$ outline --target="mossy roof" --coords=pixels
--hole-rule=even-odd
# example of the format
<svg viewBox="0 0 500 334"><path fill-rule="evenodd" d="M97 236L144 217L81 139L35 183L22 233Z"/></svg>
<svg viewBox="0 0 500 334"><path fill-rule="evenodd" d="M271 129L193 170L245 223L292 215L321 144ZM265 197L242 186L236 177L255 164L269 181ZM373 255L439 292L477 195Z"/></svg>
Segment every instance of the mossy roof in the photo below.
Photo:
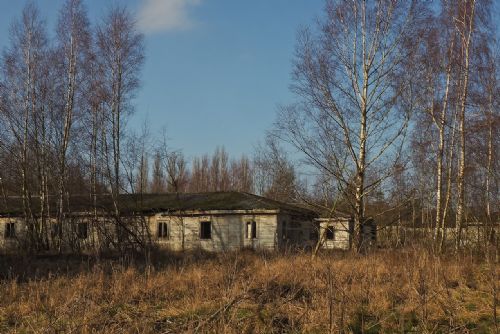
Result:
<svg viewBox="0 0 500 334"><path fill-rule="evenodd" d="M244 210L277 210L281 212L311 216L316 216L313 211L300 206L281 202L253 194L241 192L208 192L204 193L173 193L151 194L121 194L119 200L121 213L130 213L179 212L185 211ZM5 206L5 201L0 201L0 214L4 216L9 215L19 215L23 213L22 199L19 197L9 197ZM69 212L87 212L92 210L92 202L89 196L72 196L69 202ZM97 206L99 210L113 212L113 203L110 195L100 195L97 200ZM31 201L31 205L35 214L39 211L39 198L35 197ZM55 202L55 198L51 198L50 203L51 211L56 208Z"/></svg>

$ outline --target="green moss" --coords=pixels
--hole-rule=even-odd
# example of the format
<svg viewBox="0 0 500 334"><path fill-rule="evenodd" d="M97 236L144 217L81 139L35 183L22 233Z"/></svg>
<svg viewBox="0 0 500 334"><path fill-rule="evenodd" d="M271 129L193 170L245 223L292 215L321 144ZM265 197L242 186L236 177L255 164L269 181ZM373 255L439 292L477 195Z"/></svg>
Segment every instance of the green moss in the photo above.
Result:
<svg viewBox="0 0 500 334"><path fill-rule="evenodd" d="M196 210L251 210L255 209L276 210L285 211L308 216L315 216L314 212L304 208L284 203L248 193L238 192L208 192L206 193L187 193L177 194L173 193L153 194L144 194L140 195L132 194L124 194L120 195L120 209L123 214L132 214L156 212L178 212ZM80 196L76 195L71 197L68 210L75 212L86 212L92 210L93 205L88 196ZM16 197L9 197L5 208L0 211L0 215L18 215L23 212L23 208L21 199ZM97 203L98 209L107 212L113 212L113 203L110 195L103 194L98 196ZM55 201L57 200L54 196L49 198L50 208L56 208ZM36 197L32 197L32 204L35 208L40 200Z"/></svg>

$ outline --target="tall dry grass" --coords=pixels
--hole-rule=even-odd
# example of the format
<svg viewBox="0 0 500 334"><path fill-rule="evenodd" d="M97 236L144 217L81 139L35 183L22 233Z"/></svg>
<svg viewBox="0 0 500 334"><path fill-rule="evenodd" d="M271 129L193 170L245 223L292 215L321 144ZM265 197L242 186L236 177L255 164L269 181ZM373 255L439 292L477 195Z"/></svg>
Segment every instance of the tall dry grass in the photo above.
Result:
<svg viewBox="0 0 500 334"><path fill-rule="evenodd" d="M19 274L13 262L7 277L2 280L0 288L0 332L25 333L227 333L498 333L498 296L499 266L488 261L468 256L435 256L424 250L398 250L394 251L378 251L365 257L342 253L324 254L314 259L308 254L263 254L244 252L212 255L195 253L185 255L165 254L152 261L153 265L136 264L110 259L93 260L69 259L64 260L44 259L22 264L31 268L31 276Z"/></svg>

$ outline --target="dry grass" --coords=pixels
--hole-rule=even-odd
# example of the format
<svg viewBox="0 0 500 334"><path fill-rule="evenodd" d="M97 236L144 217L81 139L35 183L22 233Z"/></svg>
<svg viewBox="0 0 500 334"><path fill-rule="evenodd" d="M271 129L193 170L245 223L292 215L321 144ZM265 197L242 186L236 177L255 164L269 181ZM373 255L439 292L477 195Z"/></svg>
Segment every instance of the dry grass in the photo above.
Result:
<svg viewBox="0 0 500 334"><path fill-rule="evenodd" d="M193 254L155 262L153 266L124 265L108 259L95 262L71 260L58 261L58 268L46 266L52 273L36 271L39 277L35 279L4 279L0 287L0 332L69 333L178 333L189 332L232 333L494 333L499 331L495 324L495 311L500 267L469 257L436 257L425 251L380 251L364 257L341 253L326 254L312 260L308 254L278 255L245 252L215 255ZM49 260L40 260L38 264L30 263L31 269Z"/></svg>

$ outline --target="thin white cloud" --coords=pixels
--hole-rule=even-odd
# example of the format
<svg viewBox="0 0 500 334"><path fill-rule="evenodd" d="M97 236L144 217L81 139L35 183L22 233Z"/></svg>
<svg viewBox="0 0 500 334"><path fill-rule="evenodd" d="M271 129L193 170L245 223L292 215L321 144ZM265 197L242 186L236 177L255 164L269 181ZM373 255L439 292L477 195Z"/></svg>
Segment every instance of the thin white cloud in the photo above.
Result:
<svg viewBox="0 0 500 334"><path fill-rule="evenodd" d="M140 28L146 33L152 33L187 29L192 27L195 23L189 15L189 10L194 6L198 5L202 0L143 0L138 17L138 23Z"/></svg>

